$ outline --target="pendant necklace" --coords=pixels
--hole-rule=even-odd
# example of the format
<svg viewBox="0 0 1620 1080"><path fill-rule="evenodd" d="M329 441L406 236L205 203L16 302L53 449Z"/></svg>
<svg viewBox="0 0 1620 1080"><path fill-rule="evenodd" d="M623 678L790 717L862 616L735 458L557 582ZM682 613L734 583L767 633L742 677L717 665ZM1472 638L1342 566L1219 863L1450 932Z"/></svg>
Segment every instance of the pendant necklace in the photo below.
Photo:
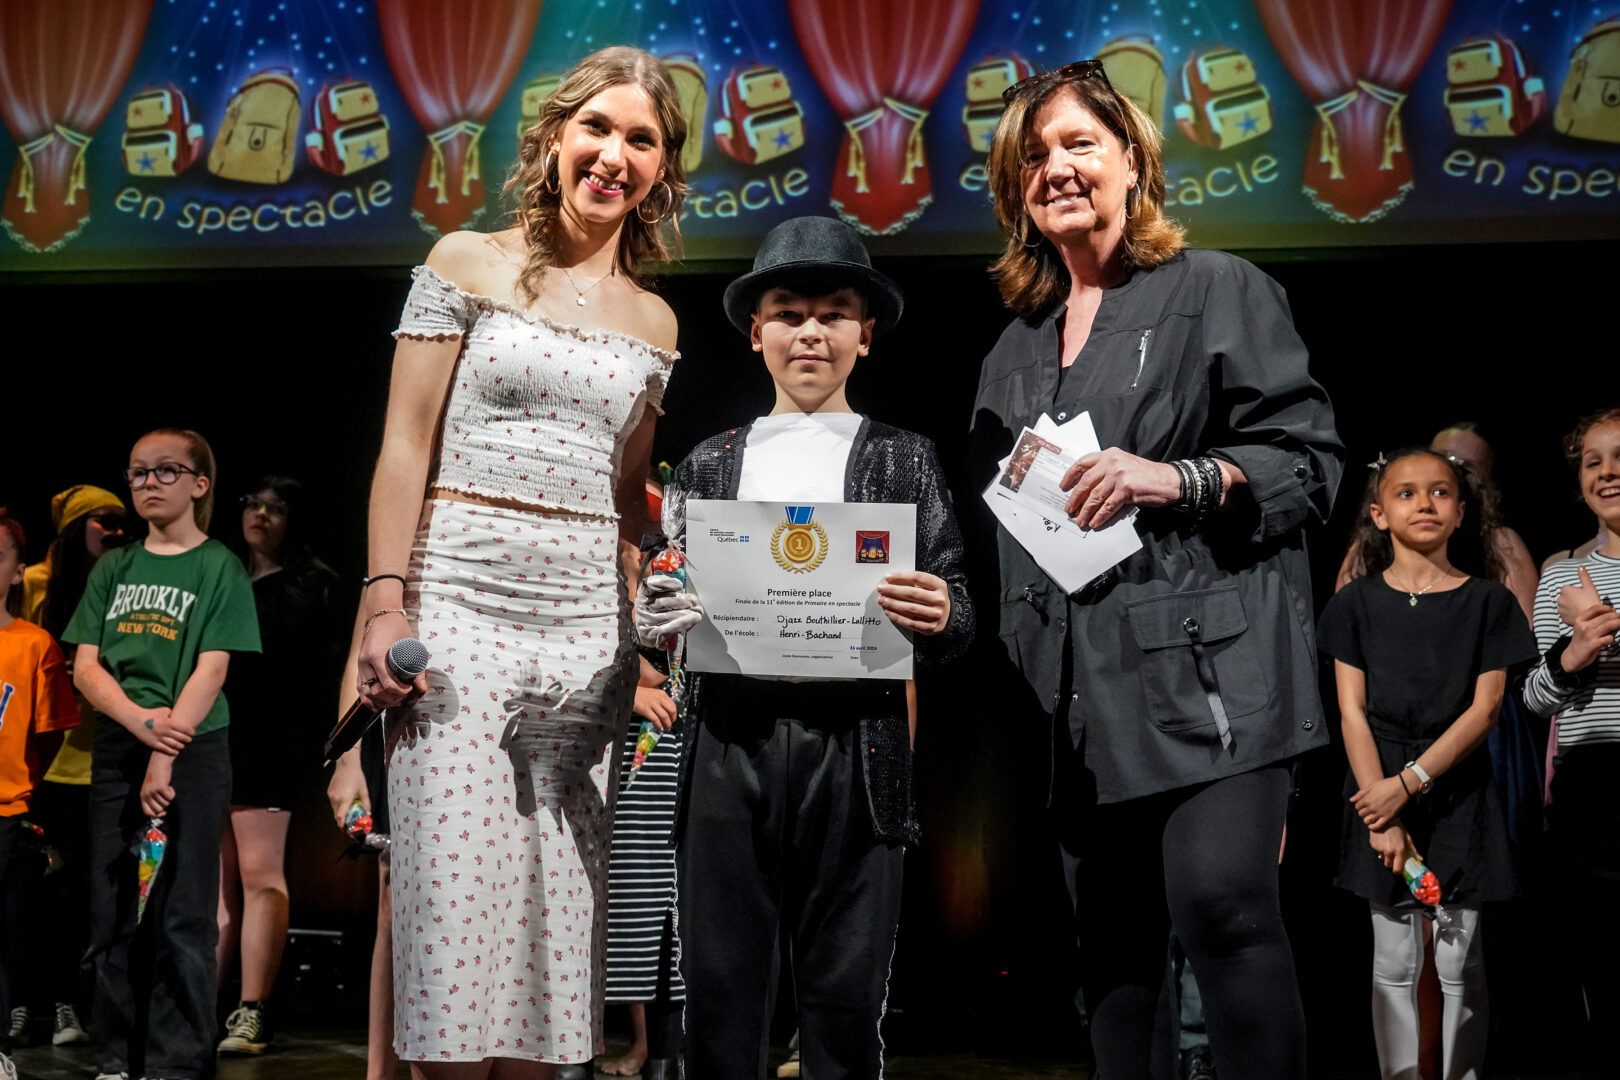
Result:
<svg viewBox="0 0 1620 1080"><path fill-rule="evenodd" d="M582 290L577 284L569 268L565 267L559 267L565 275L576 294L576 304L582 307L586 306L585 295L609 277L613 276L616 271L616 265L609 272L592 282Z"/></svg>
<svg viewBox="0 0 1620 1080"><path fill-rule="evenodd" d="M1447 573L1442 570L1436 578L1423 588L1414 592L1397 581L1393 583L1402 591L1407 591L1409 596L1409 607L1417 607L1418 599L1447 577Z"/></svg>

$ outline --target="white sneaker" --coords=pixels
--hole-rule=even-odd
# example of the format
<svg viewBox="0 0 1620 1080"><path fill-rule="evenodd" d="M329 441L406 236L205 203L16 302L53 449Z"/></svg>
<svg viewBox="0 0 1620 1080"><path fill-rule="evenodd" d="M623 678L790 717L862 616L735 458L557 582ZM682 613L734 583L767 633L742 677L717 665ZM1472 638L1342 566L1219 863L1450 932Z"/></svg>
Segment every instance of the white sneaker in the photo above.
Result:
<svg viewBox="0 0 1620 1080"><path fill-rule="evenodd" d="M96 1080L130 1080L129 1074L122 1072L114 1074L102 1073L97 1075Z"/></svg>
<svg viewBox="0 0 1620 1080"><path fill-rule="evenodd" d="M55 1023L52 1044L58 1046L85 1043L91 1041L72 1004L59 1001L55 1007Z"/></svg>
<svg viewBox="0 0 1620 1080"><path fill-rule="evenodd" d="M0 1080L18 1080L18 1073L15 1065L6 1054L0 1052Z"/></svg>

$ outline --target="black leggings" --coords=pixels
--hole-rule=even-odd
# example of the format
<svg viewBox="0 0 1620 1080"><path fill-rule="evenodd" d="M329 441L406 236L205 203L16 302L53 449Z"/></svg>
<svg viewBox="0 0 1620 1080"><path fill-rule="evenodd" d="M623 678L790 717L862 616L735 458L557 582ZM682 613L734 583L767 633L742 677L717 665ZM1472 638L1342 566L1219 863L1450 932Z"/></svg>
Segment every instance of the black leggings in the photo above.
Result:
<svg viewBox="0 0 1620 1080"><path fill-rule="evenodd" d="M1221 1080L1287 1080L1305 1075L1305 1027L1291 952L1280 913L1277 868L1290 781L1287 765L1278 765L1200 785L1115 804L1088 805L1072 791L1063 815L1062 857L1076 921L1098 1075L1110 1080L1147 1080L1156 1011L1165 975L1165 944L1172 922L1193 968L1204 1003L1209 1040Z"/></svg>

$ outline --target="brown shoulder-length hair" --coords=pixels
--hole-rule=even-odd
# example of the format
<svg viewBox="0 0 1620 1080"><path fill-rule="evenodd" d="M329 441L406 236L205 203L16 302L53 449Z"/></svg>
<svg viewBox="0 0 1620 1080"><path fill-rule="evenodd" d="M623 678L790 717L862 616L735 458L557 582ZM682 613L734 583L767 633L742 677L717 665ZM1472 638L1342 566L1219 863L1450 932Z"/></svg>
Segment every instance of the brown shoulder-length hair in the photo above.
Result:
<svg viewBox="0 0 1620 1080"><path fill-rule="evenodd" d="M1134 209L1128 214L1123 239L1123 257L1130 268L1146 268L1164 262L1182 249L1184 229L1164 214L1166 183L1161 154L1161 137L1154 123L1131 101L1112 89L1104 77L1078 79L1055 77L1049 82L1039 82L1010 101L997 127L988 160L989 182L997 219L1007 237L1005 251L991 269L1005 304L1020 315L1029 316L1053 306L1065 296L1070 286L1069 275L1054 245L1037 232L1024 203L1025 142L1041 108L1060 93L1069 93L1135 156L1139 174Z"/></svg>
<svg viewBox="0 0 1620 1080"><path fill-rule="evenodd" d="M652 101L661 126L665 193L658 185L625 217L616 254L616 270L640 284L639 266L646 260L669 261L674 250L661 231L667 222L679 243L678 215L688 189L679 157L687 136L687 123L672 80L664 64L646 51L630 46L613 46L591 53L568 71L543 105L538 120L522 134L517 160L503 188L503 194L516 198L515 223L524 230L527 252L518 287L532 301L541 275L552 263L555 252L555 233L561 205L556 157L548 149L567 121L590 99L610 87L627 84L641 88ZM656 205L658 219L650 224L640 216L643 205Z"/></svg>

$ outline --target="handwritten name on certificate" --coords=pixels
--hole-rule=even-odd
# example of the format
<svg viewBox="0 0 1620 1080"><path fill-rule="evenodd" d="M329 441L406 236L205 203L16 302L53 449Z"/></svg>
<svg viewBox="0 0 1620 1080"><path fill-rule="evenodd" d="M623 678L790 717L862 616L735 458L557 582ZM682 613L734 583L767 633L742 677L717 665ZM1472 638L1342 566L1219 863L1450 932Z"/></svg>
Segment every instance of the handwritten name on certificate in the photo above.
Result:
<svg viewBox="0 0 1620 1080"><path fill-rule="evenodd" d="M912 504L866 503L820 503L813 505L694 499L687 502L686 554L689 585L703 604L708 617L687 634L687 666L694 671L805 677L909 679L913 671L913 648L908 636L891 622L878 604L876 588L886 574L915 567L916 510Z"/></svg>

